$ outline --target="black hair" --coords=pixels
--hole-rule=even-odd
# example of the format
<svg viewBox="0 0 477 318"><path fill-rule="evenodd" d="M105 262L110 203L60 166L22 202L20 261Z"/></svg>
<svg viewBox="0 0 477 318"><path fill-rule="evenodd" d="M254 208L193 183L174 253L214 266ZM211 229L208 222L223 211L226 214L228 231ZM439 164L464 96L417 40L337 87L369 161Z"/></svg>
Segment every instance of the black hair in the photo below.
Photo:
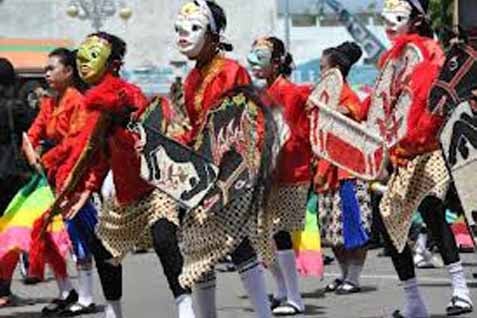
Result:
<svg viewBox="0 0 477 318"><path fill-rule="evenodd" d="M285 45L283 41L275 37L268 37L266 40L270 42L273 46L272 53L272 62L279 64L278 73L281 75L290 76L293 70L293 58L291 54L287 52Z"/></svg>
<svg viewBox="0 0 477 318"><path fill-rule="evenodd" d="M48 54L48 57L59 57L60 63L67 67L71 67L72 71L72 78L73 86L79 90L83 90L86 88L86 84L82 81L78 72L76 60L76 50L73 51L66 48L61 47L55 49Z"/></svg>
<svg viewBox="0 0 477 318"><path fill-rule="evenodd" d="M412 11L410 17L411 25L409 33L413 34L417 34L421 36L430 38L434 38L434 31L430 19L427 14L429 6L429 0L417 0L421 5L424 12L421 12L413 3L413 1L408 0L408 3L412 6Z"/></svg>
<svg viewBox="0 0 477 318"><path fill-rule="evenodd" d="M16 75L14 68L12 64L8 59L4 58L0 58L0 85L5 86L9 86L14 85L15 81Z"/></svg>
<svg viewBox="0 0 477 318"><path fill-rule="evenodd" d="M344 78L347 77L351 68L355 63L359 61L363 53L361 47L354 42L345 42L336 47L329 48L323 51L323 56L327 56L330 62L332 67L337 67L341 72Z"/></svg>
<svg viewBox="0 0 477 318"><path fill-rule="evenodd" d="M124 61L125 56L127 51L127 45L125 41L120 38L116 36L106 32L101 31L91 34L87 36L90 37L96 36L107 41L107 42L111 44L111 54L108 59L109 66L114 65L113 73L118 74L121 67Z"/></svg>
<svg viewBox="0 0 477 318"><path fill-rule="evenodd" d="M221 32L225 31L227 24L227 20L225 12L223 8L213 1L205 1L210 10L213 16L217 29L215 33L211 30L210 25L208 26L208 30L212 35L214 40L218 45L219 49L229 52L233 50L233 44L221 42L220 35ZM199 3L195 2L197 5Z"/></svg>

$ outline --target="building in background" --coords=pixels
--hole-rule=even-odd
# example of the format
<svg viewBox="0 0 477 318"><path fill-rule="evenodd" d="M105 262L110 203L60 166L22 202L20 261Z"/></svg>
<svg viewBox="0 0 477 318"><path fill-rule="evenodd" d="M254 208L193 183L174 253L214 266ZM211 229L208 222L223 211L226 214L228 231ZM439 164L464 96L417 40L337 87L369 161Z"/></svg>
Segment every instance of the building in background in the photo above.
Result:
<svg viewBox="0 0 477 318"><path fill-rule="evenodd" d="M174 25L176 14L184 0L123 0L132 10L132 17L126 23L117 16L105 19L103 30L113 33L125 39L128 44L128 54L126 58L125 75L142 86L148 94L166 91L175 75L170 63L180 65L184 58L177 52L174 41ZM69 17L66 13L71 1L65 0L3 0L0 4L0 38L68 39L75 45L93 30L91 22ZM320 10L319 1L301 0L289 0L291 4L291 50L299 67L295 75L298 81L316 81L317 75L316 62L324 48L336 45L351 38L345 28L338 23L335 15L329 10ZM226 9L229 21L226 35L235 48L231 56L243 62L253 40L260 35L273 35L283 38L285 33L283 14L283 0L215 0ZM349 5L352 12L359 14L380 37L384 38L382 29L373 9L380 6L369 0L343 0L343 4Z"/></svg>

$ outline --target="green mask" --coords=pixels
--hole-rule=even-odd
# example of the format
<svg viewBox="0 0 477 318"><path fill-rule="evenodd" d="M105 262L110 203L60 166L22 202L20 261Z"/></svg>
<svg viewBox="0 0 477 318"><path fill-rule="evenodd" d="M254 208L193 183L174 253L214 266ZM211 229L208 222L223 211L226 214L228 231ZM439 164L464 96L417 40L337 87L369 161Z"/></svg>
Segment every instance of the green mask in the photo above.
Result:
<svg viewBox="0 0 477 318"><path fill-rule="evenodd" d="M88 84L93 85L99 82L106 72L108 68L108 58L110 57L112 49L110 43L104 39L96 36L89 37L79 46L77 54L77 65L79 74L82 80Z"/></svg>

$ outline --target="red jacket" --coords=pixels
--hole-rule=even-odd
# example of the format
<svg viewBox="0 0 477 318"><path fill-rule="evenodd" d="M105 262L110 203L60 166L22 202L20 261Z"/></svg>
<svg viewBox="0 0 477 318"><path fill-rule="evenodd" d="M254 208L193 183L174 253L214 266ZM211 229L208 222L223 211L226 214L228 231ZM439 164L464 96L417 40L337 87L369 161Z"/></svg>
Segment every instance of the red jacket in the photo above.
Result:
<svg viewBox="0 0 477 318"><path fill-rule="evenodd" d="M138 139L137 135L127 130L124 125L129 117L131 111L134 116L138 116L144 111L148 104L147 100L139 88L111 75L107 75L105 79L98 85L90 89L85 96L85 104L90 113L85 128L75 142L74 149L74 156L71 156L67 164L62 167L61 173L64 181L70 175L88 147L94 147L94 152L91 159L87 161L87 168L81 175L81 182L76 190L88 189L95 191L99 190L109 169L112 170L117 199L120 204L128 204L139 200L152 191L153 187L146 183L140 176L140 159L135 149L135 144ZM94 140L94 131L100 119L105 114L113 115L113 122L108 124L105 140Z"/></svg>
<svg viewBox="0 0 477 318"><path fill-rule="evenodd" d="M230 59L225 58L219 54L207 65L200 68L195 68L191 70L184 82L184 95L187 114L192 127L191 130L179 138L183 142L188 144L194 140L201 127L205 121L208 112L225 92L237 87L251 84L251 79L246 69L235 61Z"/></svg>
<svg viewBox="0 0 477 318"><path fill-rule="evenodd" d="M272 100L273 104L283 108L283 114L286 122L290 130L290 135L284 145L280 153L277 164L277 181L281 184L307 183L311 180L310 167L312 153L309 136L310 132L310 127L309 120L305 111L306 102L311 92L310 87L299 86L291 82L284 77L280 77L268 88L267 92Z"/></svg>
<svg viewBox="0 0 477 318"><path fill-rule="evenodd" d="M65 92L63 96L59 101L50 97L46 97L41 100L40 111L27 133L31 143L36 150L40 146L40 141L47 141L51 143L53 147L42 154L41 161L46 171L51 184L58 187L57 172L58 168L67 160L70 155L71 149L71 140L75 138L83 128L85 124L87 113L84 103L83 95L79 91L74 88L68 88Z"/></svg>

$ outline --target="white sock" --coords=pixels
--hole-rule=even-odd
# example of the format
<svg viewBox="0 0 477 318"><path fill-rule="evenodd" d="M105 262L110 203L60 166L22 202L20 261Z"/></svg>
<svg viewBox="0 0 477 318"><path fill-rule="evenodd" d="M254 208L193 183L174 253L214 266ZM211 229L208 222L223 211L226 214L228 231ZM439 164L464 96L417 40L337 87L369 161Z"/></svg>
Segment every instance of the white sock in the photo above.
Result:
<svg viewBox="0 0 477 318"><path fill-rule="evenodd" d="M405 307L403 311L404 317L409 318L425 318L429 317L425 304L419 291L416 278L413 278L402 282L405 296Z"/></svg>
<svg viewBox="0 0 477 318"><path fill-rule="evenodd" d="M184 294L176 298L176 303L178 314L178 318L195 318L195 315L193 309L192 302L192 298L190 294Z"/></svg>
<svg viewBox="0 0 477 318"><path fill-rule="evenodd" d="M79 284L78 289L78 293L79 297L78 301L81 305L88 306L93 303L93 272L91 269L87 270L82 269L78 269L78 282Z"/></svg>
<svg viewBox="0 0 477 318"><path fill-rule="evenodd" d="M425 233L420 233L418 236L415 247L417 252L419 252L427 250L427 234Z"/></svg>
<svg viewBox="0 0 477 318"><path fill-rule="evenodd" d="M282 251L278 251L278 258L281 269L285 282L287 290L287 300L291 303L296 306L302 311L304 311L304 303L300 292L298 274L296 264L295 254L293 250L284 250Z"/></svg>
<svg viewBox="0 0 477 318"><path fill-rule="evenodd" d="M276 258L274 262L270 265L269 269L273 277L276 284L276 291L274 294L274 298L278 300L282 300L286 299L287 295L287 289L282 271L280 267L279 260L278 261L279 255L276 255Z"/></svg>
<svg viewBox="0 0 477 318"><path fill-rule="evenodd" d="M58 284L59 294L59 298L64 300L65 299L67 298L69 294L73 289L73 287L69 278L67 277L65 278L56 278L57 286Z"/></svg>
<svg viewBox="0 0 477 318"><path fill-rule="evenodd" d="M117 301L107 301L106 307L105 310L105 318L122 318L122 314L121 301L119 300Z"/></svg>
<svg viewBox="0 0 477 318"><path fill-rule="evenodd" d="M348 265L348 270L347 275L345 280L350 283L358 287L360 286L360 276L364 265L351 263Z"/></svg>
<svg viewBox="0 0 477 318"><path fill-rule="evenodd" d="M341 274L341 281L344 281L346 278L348 274L348 270L349 264L347 263L343 263L338 260L338 264L340 268Z"/></svg>
<svg viewBox="0 0 477 318"><path fill-rule="evenodd" d="M463 268L461 261L448 265L447 268L450 275L453 289L453 296L457 296L471 302L470 293L466 281Z"/></svg>
<svg viewBox="0 0 477 318"><path fill-rule="evenodd" d="M208 274L206 278L201 282L197 284L193 287L193 296L197 306L196 308L198 317L201 318L217 318L216 301L216 284L215 273L212 272Z"/></svg>
<svg viewBox="0 0 477 318"><path fill-rule="evenodd" d="M238 269L241 280L244 287L254 308L257 318L271 318L272 316L269 299L268 299L266 287L265 282L265 278L263 266L256 261L247 263L243 266L239 266Z"/></svg>

